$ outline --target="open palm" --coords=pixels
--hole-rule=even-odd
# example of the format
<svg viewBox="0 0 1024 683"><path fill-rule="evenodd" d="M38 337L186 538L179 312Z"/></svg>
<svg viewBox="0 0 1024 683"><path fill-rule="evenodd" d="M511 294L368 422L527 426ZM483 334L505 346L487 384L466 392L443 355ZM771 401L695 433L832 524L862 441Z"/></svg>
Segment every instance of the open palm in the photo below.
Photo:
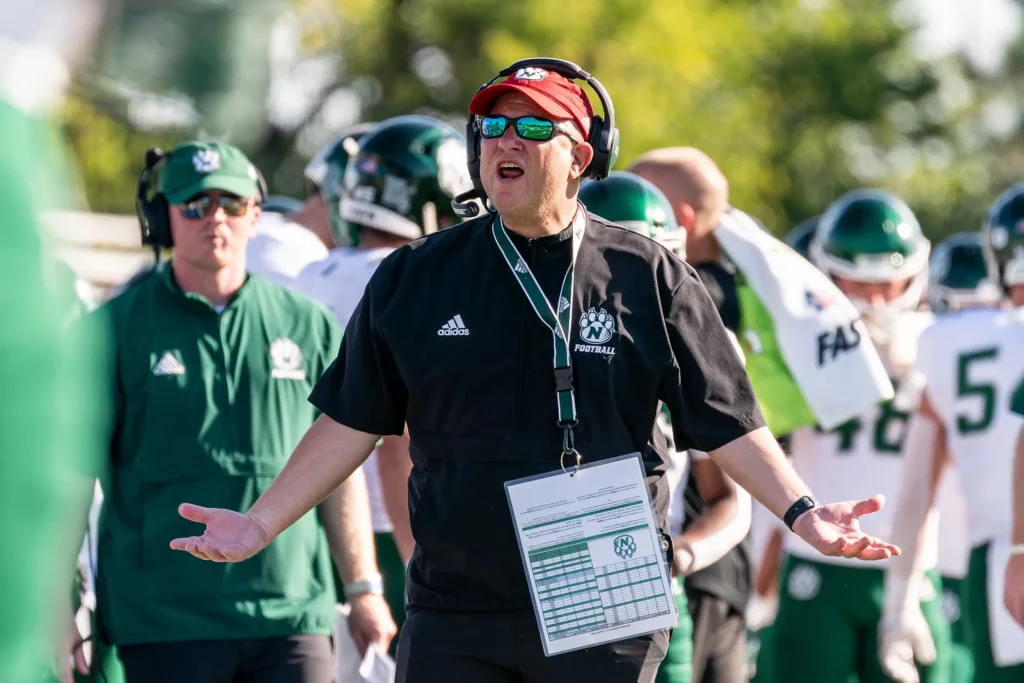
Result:
<svg viewBox="0 0 1024 683"><path fill-rule="evenodd" d="M188 552L197 558L218 562L240 562L256 554L268 544L268 534L262 524L253 517L234 511L224 509L206 508L186 503L179 506L179 513L183 518L207 525L201 536L173 539L170 544L171 548Z"/></svg>
<svg viewBox="0 0 1024 683"><path fill-rule="evenodd" d="M884 505L884 497L880 495L860 501L850 501L819 506L799 516L793 526L793 531L825 556L841 556L869 561L887 559L892 556L901 554L898 547L866 534L861 529L859 523L860 516L879 511Z"/></svg>

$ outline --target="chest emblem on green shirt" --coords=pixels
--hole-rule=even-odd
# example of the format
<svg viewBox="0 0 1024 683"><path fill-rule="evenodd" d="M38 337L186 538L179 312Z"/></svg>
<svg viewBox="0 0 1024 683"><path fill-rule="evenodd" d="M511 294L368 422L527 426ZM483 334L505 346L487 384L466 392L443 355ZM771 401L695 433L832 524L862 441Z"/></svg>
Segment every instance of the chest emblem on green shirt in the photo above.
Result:
<svg viewBox="0 0 1024 683"><path fill-rule="evenodd" d="M184 365L174 356L172 352L167 351L153 368L152 373L155 376L184 375L186 371Z"/></svg>
<svg viewBox="0 0 1024 683"><path fill-rule="evenodd" d="M298 345L289 338L280 337L271 344L269 351L272 363L272 377L279 379L306 380L306 374L302 368L303 354Z"/></svg>

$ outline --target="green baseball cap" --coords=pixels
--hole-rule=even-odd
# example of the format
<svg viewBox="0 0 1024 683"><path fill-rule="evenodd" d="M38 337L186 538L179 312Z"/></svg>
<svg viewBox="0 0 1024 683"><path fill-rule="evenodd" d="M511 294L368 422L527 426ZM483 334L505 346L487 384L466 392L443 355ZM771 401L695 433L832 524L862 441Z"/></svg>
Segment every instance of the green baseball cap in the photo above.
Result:
<svg viewBox="0 0 1024 683"><path fill-rule="evenodd" d="M160 170L158 188L170 204L179 204L206 190L216 189L242 197L255 197L258 193L257 173L254 166L240 149L228 144L190 141L178 145L172 149L166 162Z"/></svg>

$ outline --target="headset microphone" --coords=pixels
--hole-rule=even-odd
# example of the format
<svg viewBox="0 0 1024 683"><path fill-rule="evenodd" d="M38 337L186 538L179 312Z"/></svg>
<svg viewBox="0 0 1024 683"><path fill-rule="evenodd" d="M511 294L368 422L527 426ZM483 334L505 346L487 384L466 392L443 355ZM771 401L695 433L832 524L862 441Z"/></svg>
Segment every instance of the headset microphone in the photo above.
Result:
<svg viewBox="0 0 1024 683"><path fill-rule="evenodd" d="M451 201L452 208L459 217L465 219L476 217L480 212L480 205L472 200L479 197L478 190L474 189L455 196Z"/></svg>

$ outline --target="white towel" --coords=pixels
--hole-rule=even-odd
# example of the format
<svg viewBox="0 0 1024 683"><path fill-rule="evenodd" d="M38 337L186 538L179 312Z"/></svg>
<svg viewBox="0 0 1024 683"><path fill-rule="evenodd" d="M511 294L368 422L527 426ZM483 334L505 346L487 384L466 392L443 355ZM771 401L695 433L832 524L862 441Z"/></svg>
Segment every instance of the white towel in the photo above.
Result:
<svg viewBox="0 0 1024 683"><path fill-rule="evenodd" d="M717 240L772 319L776 338L782 358L818 424L826 430L834 428L895 394L892 385L856 309L827 276L786 245L758 227L749 216L734 208L726 212L714 234Z"/></svg>

